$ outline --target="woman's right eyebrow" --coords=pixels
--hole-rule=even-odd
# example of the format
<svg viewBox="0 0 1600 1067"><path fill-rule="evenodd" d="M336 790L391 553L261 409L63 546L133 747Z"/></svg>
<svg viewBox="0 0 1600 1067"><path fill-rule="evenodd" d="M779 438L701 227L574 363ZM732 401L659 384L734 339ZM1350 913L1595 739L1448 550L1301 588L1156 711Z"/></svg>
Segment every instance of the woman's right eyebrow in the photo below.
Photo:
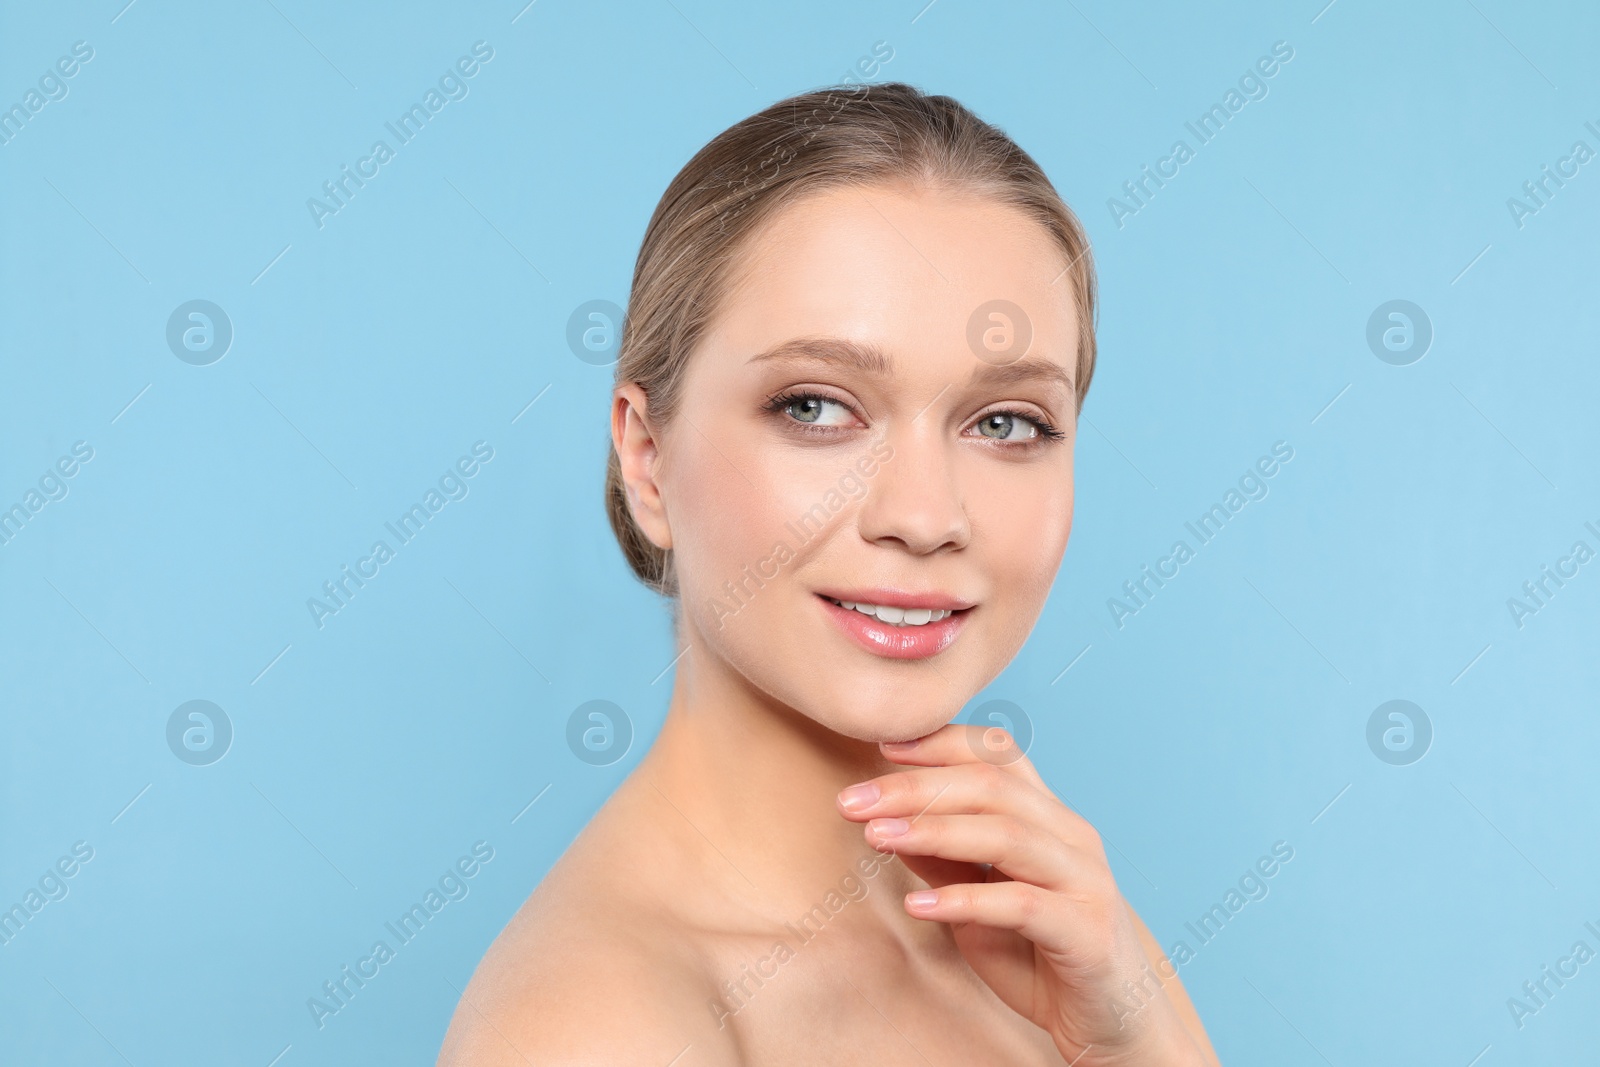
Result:
<svg viewBox="0 0 1600 1067"><path fill-rule="evenodd" d="M747 363L753 364L769 361L797 362L801 361L828 362L844 364L875 376L887 377L893 374L893 362L883 350L874 344L833 337L800 337L784 341L752 357Z"/></svg>

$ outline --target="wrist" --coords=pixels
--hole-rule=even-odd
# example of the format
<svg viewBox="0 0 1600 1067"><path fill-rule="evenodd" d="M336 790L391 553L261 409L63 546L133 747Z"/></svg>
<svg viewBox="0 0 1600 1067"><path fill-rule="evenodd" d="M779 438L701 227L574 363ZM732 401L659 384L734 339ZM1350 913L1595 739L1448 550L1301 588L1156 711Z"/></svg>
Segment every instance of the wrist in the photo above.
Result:
<svg viewBox="0 0 1600 1067"><path fill-rule="evenodd" d="M1057 1046L1063 1060L1074 1067L1219 1067L1206 1057L1197 1041L1173 1012L1170 1017L1157 1026L1150 1027L1133 1040L1117 1047L1104 1045L1085 1048L1080 1046L1070 1050Z"/></svg>

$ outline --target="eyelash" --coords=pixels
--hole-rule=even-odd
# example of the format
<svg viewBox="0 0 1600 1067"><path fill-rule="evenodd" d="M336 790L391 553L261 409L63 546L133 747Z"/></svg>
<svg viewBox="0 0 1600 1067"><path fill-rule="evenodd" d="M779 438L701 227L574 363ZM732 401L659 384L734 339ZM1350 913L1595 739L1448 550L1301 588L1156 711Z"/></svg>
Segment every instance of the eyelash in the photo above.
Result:
<svg viewBox="0 0 1600 1067"><path fill-rule="evenodd" d="M1013 443L996 442L1004 447L1017 448L1039 447L1049 442L1059 441L1065 438L1065 434L1044 418L1015 409L1008 408L987 411L979 418L987 418L999 415L1010 416L1033 425L1038 430L1038 437L1030 441ZM837 398L814 391L799 390L795 391L783 391L770 397L764 406L766 410L774 414L783 415L789 406L805 400L815 400L849 406ZM836 428L803 423L789 417L788 422L803 432L812 433L825 433Z"/></svg>

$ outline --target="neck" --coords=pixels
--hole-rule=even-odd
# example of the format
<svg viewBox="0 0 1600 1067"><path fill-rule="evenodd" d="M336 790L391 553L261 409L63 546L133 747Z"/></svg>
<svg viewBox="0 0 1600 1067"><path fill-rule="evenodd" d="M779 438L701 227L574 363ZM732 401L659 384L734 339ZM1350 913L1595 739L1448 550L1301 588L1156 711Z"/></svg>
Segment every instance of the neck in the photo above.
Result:
<svg viewBox="0 0 1600 1067"><path fill-rule="evenodd" d="M757 689L727 663L718 659L696 640L679 662L670 707L660 734L639 769L662 801L691 825L706 845L707 868L727 871L727 891L748 900L755 911L781 919L803 912L850 875L868 888L868 897L851 908L872 912L897 925L910 922L899 902L904 891L920 886L901 863L883 857L864 842L862 826L841 818L834 798L843 787L895 769L874 744L839 735ZM861 861L874 865L872 877L863 877Z"/></svg>

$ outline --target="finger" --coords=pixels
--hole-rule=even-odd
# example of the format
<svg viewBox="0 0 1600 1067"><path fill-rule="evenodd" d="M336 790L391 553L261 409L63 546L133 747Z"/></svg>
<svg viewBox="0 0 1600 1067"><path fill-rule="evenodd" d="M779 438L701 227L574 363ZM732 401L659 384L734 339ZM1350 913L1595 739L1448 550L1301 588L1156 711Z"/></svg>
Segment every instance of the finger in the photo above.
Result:
<svg viewBox="0 0 1600 1067"><path fill-rule="evenodd" d="M835 800L843 817L859 822L875 817L960 813L1003 813L1025 818L1087 852L1104 856L1100 837L1089 822L1061 801L1029 768L1029 779L987 763L976 762L895 772L848 787Z"/></svg>
<svg viewBox="0 0 1600 1067"><path fill-rule="evenodd" d="M907 854L893 854L892 858L896 859L912 874L930 886L937 888L953 884L985 881L988 876L987 870L976 864L947 860L942 858Z"/></svg>
<svg viewBox="0 0 1600 1067"><path fill-rule="evenodd" d="M984 867L978 864L932 856L911 854L901 855L893 848L876 844L873 835L864 829L867 843L881 855L877 861L879 868L897 861L914 875L930 885L939 886L972 881L983 882L989 874Z"/></svg>
<svg viewBox="0 0 1600 1067"><path fill-rule="evenodd" d="M1070 924L1064 898L1024 881L1000 881L986 884L959 884L908 893L905 899L905 910L913 917L954 924L974 923L982 926L1015 931L1047 951L1068 952Z"/></svg>
<svg viewBox="0 0 1600 1067"><path fill-rule="evenodd" d="M936 766L981 763L1003 768L1041 788L1045 788L1043 781L1012 734L999 727L960 723L951 723L921 738L903 742L883 743L880 747L886 758L896 763L920 766Z"/></svg>
<svg viewBox="0 0 1600 1067"><path fill-rule="evenodd" d="M876 817L918 818L925 814L1005 814L1025 820L1076 845L1088 845L1095 836L1092 827L1047 791L1037 788L1003 769L979 762L952 766L927 767L891 773L848 787L839 794L836 802L843 817L860 823Z"/></svg>
<svg viewBox="0 0 1600 1067"><path fill-rule="evenodd" d="M1077 899L1113 896L1116 892L1114 877L1097 852L1082 850L1021 820L1002 815L926 815L919 819L875 818L863 829L867 843L877 850L895 853L910 867L918 857L928 857L976 872L963 880L981 883L1003 877L1028 882L1050 890L1068 892ZM993 868L992 875L982 868Z"/></svg>
<svg viewBox="0 0 1600 1067"><path fill-rule="evenodd" d="M915 820L896 817L872 819L863 830L868 844L877 849L902 855L927 856L970 864L988 864L1009 877L1055 891L1072 889L1075 895L1096 894L1108 889L1106 878L1092 858L1074 850L1062 840L1018 818L1004 815L956 815L925 815Z"/></svg>

